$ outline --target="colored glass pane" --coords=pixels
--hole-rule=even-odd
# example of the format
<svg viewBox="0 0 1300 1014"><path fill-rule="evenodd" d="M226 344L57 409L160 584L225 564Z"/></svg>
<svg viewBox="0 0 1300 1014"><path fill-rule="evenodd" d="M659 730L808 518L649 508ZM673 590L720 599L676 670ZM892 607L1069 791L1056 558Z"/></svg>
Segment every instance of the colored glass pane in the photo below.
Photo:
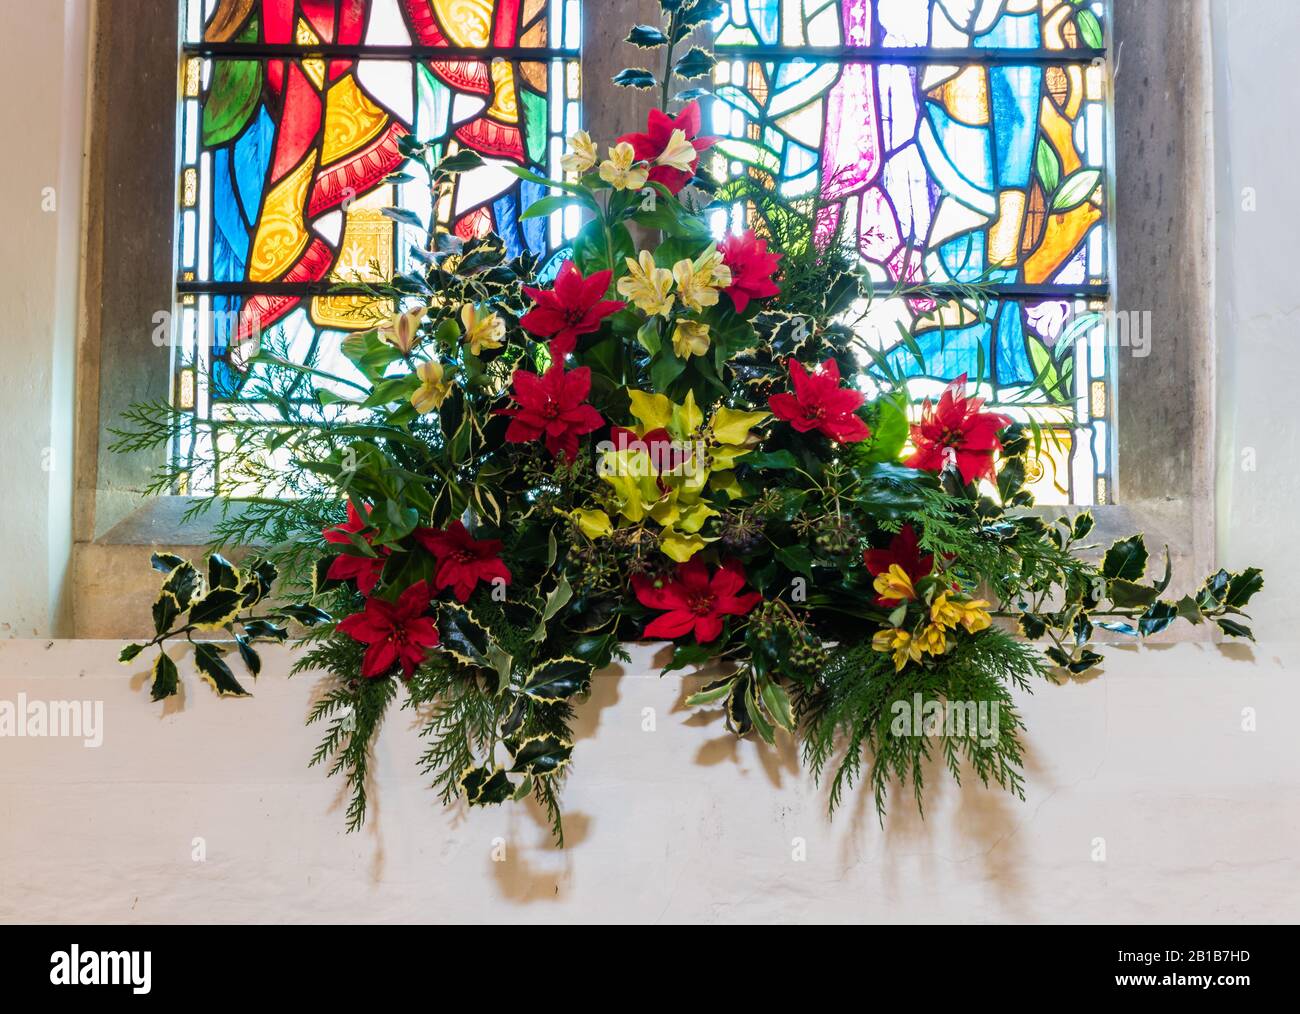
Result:
<svg viewBox="0 0 1300 1014"><path fill-rule="evenodd" d="M512 256L528 252L543 258L562 248L577 224L560 216L522 221L522 215L546 190L507 171L514 164L557 177L565 137L580 125L580 0L184 0L182 5L181 194L178 242L180 313L175 376L194 387L190 405L197 421L232 419L256 411L258 372L245 363L260 337L270 336L295 359L348 377L353 370L339 349L347 333L372 328L394 310L389 303L362 295L321 294L322 286L384 281L418 268L431 222L463 239L496 232ZM430 144L438 157L469 148L484 157L485 167L457 177L433 199L423 167L407 163L400 146L409 138ZM220 427L198 425L177 446L178 460L194 463L193 491L212 487L220 454Z"/></svg>
<svg viewBox="0 0 1300 1014"><path fill-rule="evenodd" d="M1108 291L1108 104L1102 3L1067 0L732 0L715 26L720 59L716 69L711 131L724 137L715 152L714 173L731 177L747 174L789 196L817 200L817 242L850 241L880 288L923 283L956 291L971 282L993 287L994 297L981 309L955 298L879 300L857 327L912 383L915 396L932 395L962 373L982 378L982 393L1008 414L1043 426L1041 501L1098 503L1110 487L1111 368L1104 325ZM737 208L716 223L718 229L743 225L747 209ZM900 326L916 338L914 348L900 340Z"/></svg>

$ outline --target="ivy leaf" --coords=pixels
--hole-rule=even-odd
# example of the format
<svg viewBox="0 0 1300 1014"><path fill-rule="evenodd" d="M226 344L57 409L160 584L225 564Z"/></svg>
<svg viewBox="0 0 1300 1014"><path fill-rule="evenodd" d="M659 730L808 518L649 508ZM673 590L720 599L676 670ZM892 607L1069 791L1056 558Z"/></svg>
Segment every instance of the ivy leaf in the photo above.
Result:
<svg viewBox="0 0 1300 1014"><path fill-rule="evenodd" d="M743 457L740 462L746 466L760 470L795 470L799 468L799 462L790 450L780 450L772 452L754 452Z"/></svg>
<svg viewBox="0 0 1300 1014"><path fill-rule="evenodd" d="M244 697L251 696L239 683L215 646L208 642L200 642L195 645L195 662L200 675L222 696Z"/></svg>
<svg viewBox="0 0 1300 1014"><path fill-rule="evenodd" d="M174 662L165 652L161 651L152 668L152 677L151 698L155 701L159 701L174 695L178 692L178 672Z"/></svg>
<svg viewBox="0 0 1300 1014"><path fill-rule="evenodd" d="M1131 581L1140 581L1145 573L1149 555L1141 534L1116 542L1107 551L1103 560L1102 571L1103 576L1112 580L1119 579Z"/></svg>
<svg viewBox="0 0 1300 1014"><path fill-rule="evenodd" d="M613 82L616 86L638 89L650 89L655 87L658 82L654 74L643 68L626 68L613 77Z"/></svg>
<svg viewBox="0 0 1300 1014"><path fill-rule="evenodd" d="M566 699L590 689L592 667L590 663L579 658L566 656L544 662L531 671L522 689L524 694L536 700L550 702Z"/></svg>
<svg viewBox="0 0 1300 1014"><path fill-rule="evenodd" d="M508 779L501 765L491 769L484 766L468 768L459 778L459 788L470 806L496 805L504 802L514 794L514 786Z"/></svg>
<svg viewBox="0 0 1300 1014"><path fill-rule="evenodd" d="M776 557L788 568L803 574L808 578L812 579L812 553L807 547L800 545L779 546L775 552Z"/></svg>
<svg viewBox="0 0 1300 1014"><path fill-rule="evenodd" d="M658 28L650 25L639 24L634 26L625 41L630 44L642 48L656 48L667 43L669 38Z"/></svg>
<svg viewBox="0 0 1300 1014"><path fill-rule="evenodd" d="M705 76L711 72L716 63L715 58L700 47L693 47L674 65L674 71L679 77L689 80Z"/></svg>

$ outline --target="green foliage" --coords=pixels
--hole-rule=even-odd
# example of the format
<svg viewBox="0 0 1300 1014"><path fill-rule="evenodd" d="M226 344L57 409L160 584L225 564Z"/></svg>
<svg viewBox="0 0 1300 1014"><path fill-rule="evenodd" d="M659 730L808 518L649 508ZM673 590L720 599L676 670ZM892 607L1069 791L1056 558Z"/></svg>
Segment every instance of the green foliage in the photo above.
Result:
<svg viewBox="0 0 1300 1014"><path fill-rule="evenodd" d="M1264 584L1259 570L1214 573L1195 594L1171 601L1169 554L1150 576L1151 554L1141 535L1094 547L1091 513L1050 519L1033 510L1029 457L1045 436L1035 425L1005 427L995 476L970 484L951 466L934 473L907 467L914 410L898 366L857 334L862 317L878 299L950 300L980 318L990 306L987 278L936 290L900 280L886 290L862 267L843 215L820 196L786 197L757 171L729 181L702 176L688 149L676 155L697 174L685 190L636 178L619 188L577 138L566 178L552 181L519 166L509 171L547 191L525 218L578 209L585 218L571 257L582 275L611 272L605 299L623 303L573 338L570 362L520 320L536 305L533 257L510 258L498 236L465 240L439 232L410 252L417 267L383 284L347 280L364 308L340 351L357 370L351 379L328 373L315 355L295 362L285 335L273 331L247 364L243 393L267 409L259 419L225 422L220 473L164 465L146 492L212 487L186 514L209 520L216 537L203 561L154 554L160 585L151 640L122 648L122 664L149 664L155 701L179 693L181 673L163 646L178 637L193 643L195 671L223 697L248 694L232 663L259 677L259 645L298 639L295 671L322 674L325 686L308 720L325 731L310 761L345 779L349 830L363 826L374 740L394 703L411 713L425 744L419 767L444 802L488 807L533 796L563 843L560 790L572 766L575 716L599 671L657 614L644 590L676 580L685 554L713 571L738 563L750 609L732 609L712 642L698 644L699 626L677 640L669 672L716 661L724 673L689 698L690 706L720 708L736 736L798 737L812 770L828 777L831 809L865 781L882 816L890 786L910 784L919 806L929 760L1023 796L1021 724L1014 697L1048 672L1084 674L1102 663L1096 630L1151 637L1181 619L1250 638L1245 609ZM705 87L673 88L708 78L714 59L695 39L722 8L718 0L660 0L660 24L633 27L627 42L655 54L658 70L627 68L614 79L627 87L658 88L660 110L707 95ZM869 362L870 398L848 413L862 440L773 418L771 396L792 392L792 362L814 371L829 360L851 379ZM580 368L583 405L602 419L572 456L513 430L545 429L574 408L572 391L545 407L544 424L519 425L526 387ZM600 442L646 416L637 439L667 428L705 473L696 483L666 467L638 477L604 468L648 451L599 451ZM158 454L210 425L160 402L134 406L114 434L114 450ZM760 286L776 271L780 297L740 298L731 265L722 270L708 218L740 206L754 229L750 250ZM1021 397L1071 398L1075 325L1052 348L1030 347L1037 375ZM1049 146L1039 147L1034 171L1058 212L1088 199L1100 179L1085 168L1067 176ZM438 189L483 160L404 136L401 153ZM379 671L369 651L378 614L395 624L388 649L424 644L424 654ZM930 729L926 713L959 707L999 716L992 729ZM911 569L898 574L869 562L914 537ZM445 572L496 558L510 571L460 584ZM460 523L477 548L450 553L435 547ZM421 583L431 599L421 615L394 619ZM411 209L383 209L388 218L425 234L428 225ZM232 129L241 109L212 109L212 129ZM915 336L903 332L900 349L925 364ZM657 285L673 296L669 306L643 294ZM1071 15L1085 40L1091 30L1082 8ZM1046 648L1017 642L997 622ZM689 609L708 612L697 587ZM779 265L754 252L760 238ZM392 321L373 307L404 311Z"/></svg>
<svg viewBox="0 0 1300 1014"><path fill-rule="evenodd" d="M923 810L925 765L936 755L958 783L966 765L985 786L993 782L1023 799L1023 756L1018 737L1024 726L1015 705L1014 690L1030 691L1032 683L1046 674L1035 650L993 629L983 636L966 641L935 666L915 666L896 674L888 657L859 644L833 648L817 687L799 693L795 701L804 738L804 760L819 778L830 772L829 798L832 811L843 803L845 793L865 778L883 822L890 783L911 784L917 807ZM954 704L953 726L944 721L938 732L927 724L927 713ZM955 719L957 705L967 717L973 708L977 721L958 728ZM983 730L977 724L981 708L987 720Z"/></svg>

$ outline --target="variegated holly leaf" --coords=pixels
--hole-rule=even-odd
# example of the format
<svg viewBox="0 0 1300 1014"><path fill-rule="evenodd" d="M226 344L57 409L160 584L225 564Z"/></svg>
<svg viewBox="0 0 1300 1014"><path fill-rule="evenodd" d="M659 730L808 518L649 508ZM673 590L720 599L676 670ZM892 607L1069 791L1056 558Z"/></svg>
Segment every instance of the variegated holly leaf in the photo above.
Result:
<svg viewBox="0 0 1300 1014"><path fill-rule="evenodd" d="M151 697L155 702L177 694L179 683L177 666L165 652L161 651L155 661L151 671L152 680Z"/></svg>
<svg viewBox="0 0 1300 1014"><path fill-rule="evenodd" d="M566 656L541 663L530 672L522 691L533 699L545 702L561 700L589 691L593 666L580 658Z"/></svg>
<svg viewBox="0 0 1300 1014"><path fill-rule="evenodd" d="M177 603L178 611L183 612L192 604L193 598L200 584L200 579L197 569L188 561L182 561L170 571L162 586L162 591L173 596Z"/></svg>
<svg viewBox="0 0 1300 1014"><path fill-rule="evenodd" d="M573 744L554 735L541 735L516 743L506 743L514 758L514 764L511 769L511 773L525 773L539 777L553 774L567 764L571 758Z"/></svg>
<svg viewBox="0 0 1300 1014"><path fill-rule="evenodd" d="M461 792L471 806L480 806L501 804L514 795L514 787L501 766L490 768L483 766L467 768L461 775L458 781Z"/></svg>
<svg viewBox="0 0 1300 1014"><path fill-rule="evenodd" d="M240 585L240 576L235 567L219 554L212 554L208 561L208 586L211 591L219 588L234 589Z"/></svg>
<svg viewBox="0 0 1300 1014"><path fill-rule="evenodd" d="M195 645L195 662L200 675L222 696L246 697L251 695L240 685L216 646L208 642L200 642Z"/></svg>
<svg viewBox="0 0 1300 1014"><path fill-rule="evenodd" d="M213 589L191 607L187 622L199 630L213 630L222 628L234 620L241 608L242 596L238 590L232 587Z"/></svg>

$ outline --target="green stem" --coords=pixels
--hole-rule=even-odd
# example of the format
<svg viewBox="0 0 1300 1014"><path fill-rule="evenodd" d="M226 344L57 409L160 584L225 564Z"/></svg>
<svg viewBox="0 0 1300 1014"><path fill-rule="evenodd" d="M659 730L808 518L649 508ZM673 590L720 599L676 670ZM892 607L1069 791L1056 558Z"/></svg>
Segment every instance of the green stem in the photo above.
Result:
<svg viewBox="0 0 1300 1014"><path fill-rule="evenodd" d="M677 29L677 15L675 11L670 17L665 66L661 90L661 111L667 113L668 109L670 86L672 75L673 57L676 43L675 36Z"/></svg>

